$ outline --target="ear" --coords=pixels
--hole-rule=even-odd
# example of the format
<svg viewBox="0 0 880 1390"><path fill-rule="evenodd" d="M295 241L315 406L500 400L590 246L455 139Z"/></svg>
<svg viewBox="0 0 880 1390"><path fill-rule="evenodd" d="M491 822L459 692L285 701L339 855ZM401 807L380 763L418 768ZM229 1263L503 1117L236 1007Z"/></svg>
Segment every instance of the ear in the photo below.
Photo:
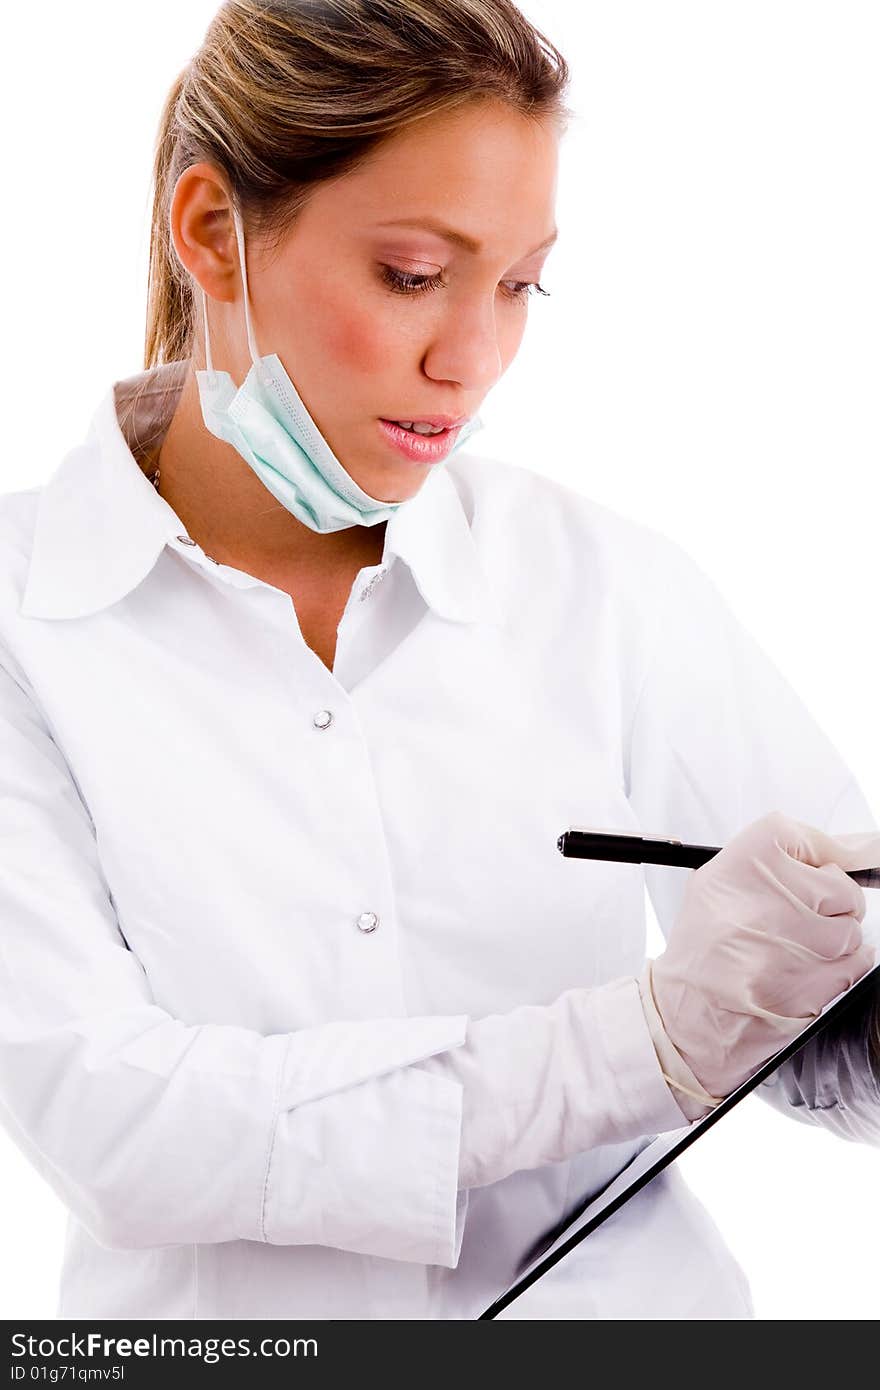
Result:
<svg viewBox="0 0 880 1390"><path fill-rule="evenodd" d="M238 249L232 213L233 201L223 174L213 165L204 161L187 168L179 177L173 194L170 211L170 235L176 253L182 265L211 299L232 303L239 296L241 279Z"/></svg>

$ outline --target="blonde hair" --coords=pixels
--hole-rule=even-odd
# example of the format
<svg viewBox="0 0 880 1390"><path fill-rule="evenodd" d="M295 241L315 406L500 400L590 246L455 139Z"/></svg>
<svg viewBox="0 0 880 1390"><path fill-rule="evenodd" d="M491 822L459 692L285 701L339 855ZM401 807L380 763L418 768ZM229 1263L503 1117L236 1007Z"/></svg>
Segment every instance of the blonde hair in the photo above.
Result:
<svg viewBox="0 0 880 1390"><path fill-rule="evenodd" d="M223 173L246 226L263 235L283 237L318 184L357 168L382 140L415 121L480 98L498 98L531 119L556 119L561 129L573 114L562 100L570 75L561 53L509 0L228 0L218 10L197 53L175 81L164 104L155 149L144 368L192 357L195 328L193 284L172 247L169 222L171 200L180 173L195 162L209 161Z"/></svg>

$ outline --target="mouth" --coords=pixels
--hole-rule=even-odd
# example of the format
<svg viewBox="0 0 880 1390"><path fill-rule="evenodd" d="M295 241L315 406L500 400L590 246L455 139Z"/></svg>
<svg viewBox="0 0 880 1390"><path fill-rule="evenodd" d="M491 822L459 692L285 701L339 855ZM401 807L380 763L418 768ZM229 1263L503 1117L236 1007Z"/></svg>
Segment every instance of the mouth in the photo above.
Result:
<svg viewBox="0 0 880 1390"><path fill-rule="evenodd" d="M434 433L438 433L445 429L457 428L464 424L467 417L463 416L457 417L446 415L434 415L425 417L403 418L391 419L386 417L386 423L394 424L427 437Z"/></svg>
<svg viewBox="0 0 880 1390"><path fill-rule="evenodd" d="M464 419L438 416L412 421L400 421L380 418L378 423L387 442L411 461L429 463L440 461L450 452Z"/></svg>

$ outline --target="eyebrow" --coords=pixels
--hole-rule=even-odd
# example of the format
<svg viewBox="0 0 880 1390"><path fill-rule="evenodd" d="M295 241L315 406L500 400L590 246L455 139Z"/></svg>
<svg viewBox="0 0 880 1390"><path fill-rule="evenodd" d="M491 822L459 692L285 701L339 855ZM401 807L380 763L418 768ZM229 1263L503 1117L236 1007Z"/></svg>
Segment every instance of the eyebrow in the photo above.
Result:
<svg viewBox="0 0 880 1390"><path fill-rule="evenodd" d="M480 254L483 248L481 243L468 235L433 218L424 218L420 219L399 219L382 222L379 226L394 226L415 228L428 230L448 241L474 254ZM558 229L554 229L549 237L525 255L531 256L553 244L558 236Z"/></svg>

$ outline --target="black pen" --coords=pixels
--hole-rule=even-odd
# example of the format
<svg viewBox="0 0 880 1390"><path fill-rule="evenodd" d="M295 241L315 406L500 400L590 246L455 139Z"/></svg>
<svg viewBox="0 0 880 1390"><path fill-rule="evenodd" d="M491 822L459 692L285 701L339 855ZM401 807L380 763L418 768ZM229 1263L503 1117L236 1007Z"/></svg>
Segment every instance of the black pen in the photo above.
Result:
<svg viewBox="0 0 880 1390"><path fill-rule="evenodd" d="M563 856L607 861L651 864L690 868L698 868L719 852L721 847L685 843L676 839L650 838L627 832L606 832L574 827L560 834L556 843ZM880 867L846 871L850 877L862 887L880 887Z"/></svg>

